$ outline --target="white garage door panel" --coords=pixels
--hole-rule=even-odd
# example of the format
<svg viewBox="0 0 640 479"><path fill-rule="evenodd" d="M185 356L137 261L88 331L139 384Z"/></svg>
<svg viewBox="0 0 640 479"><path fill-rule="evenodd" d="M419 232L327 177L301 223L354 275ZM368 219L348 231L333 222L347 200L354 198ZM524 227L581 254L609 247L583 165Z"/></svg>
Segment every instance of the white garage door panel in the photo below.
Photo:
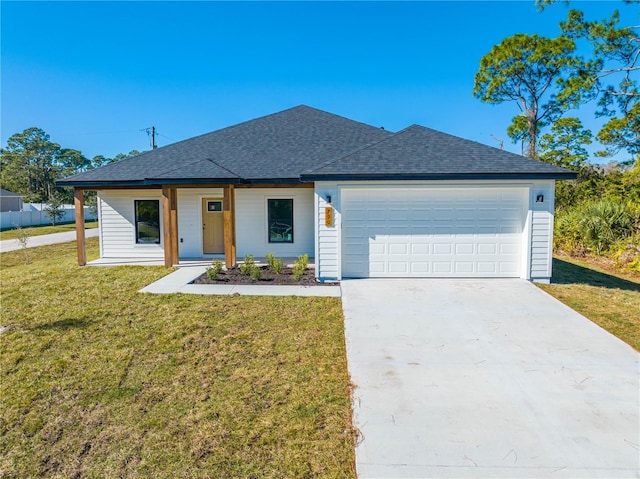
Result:
<svg viewBox="0 0 640 479"><path fill-rule="evenodd" d="M526 216L526 189L461 188L457 189L404 189L342 190L342 235L343 277L518 277L522 261L522 234Z"/></svg>

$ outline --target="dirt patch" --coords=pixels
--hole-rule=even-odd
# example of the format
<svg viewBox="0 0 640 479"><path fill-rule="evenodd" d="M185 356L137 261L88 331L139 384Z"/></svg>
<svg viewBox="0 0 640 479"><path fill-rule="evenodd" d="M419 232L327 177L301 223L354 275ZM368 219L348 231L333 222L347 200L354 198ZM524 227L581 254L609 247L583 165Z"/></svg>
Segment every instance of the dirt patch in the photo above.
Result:
<svg viewBox="0 0 640 479"><path fill-rule="evenodd" d="M248 275L242 274L238 268L235 267L228 270L224 270L220 272L215 280L208 279L206 272L194 280L189 284L233 284L244 285L248 284L257 285L288 285L319 286L328 286L336 284L318 282L315 277L315 271L312 269L307 269L300 280L296 281L293 276L293 272L292 268L284 268L282 274L276 274L267 267L260 267L261 273L260 279L256 280L252 278Z"/></svg>

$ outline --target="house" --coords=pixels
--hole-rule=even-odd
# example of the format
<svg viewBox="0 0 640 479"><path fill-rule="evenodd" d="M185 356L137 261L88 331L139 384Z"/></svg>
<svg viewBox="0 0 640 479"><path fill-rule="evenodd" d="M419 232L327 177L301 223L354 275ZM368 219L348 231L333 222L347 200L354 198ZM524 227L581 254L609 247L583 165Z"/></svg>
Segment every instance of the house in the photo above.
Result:
<svg viewBox="0 0 640 479"><path fill-rule="evenodd" d="M23 203L23 199L22 195L4 189L0 189L0 212L17 212L22 211Z"/></svg>
<svg viewBox="0 0 640 479"><path fill-rule="evenodd" d="M248 253L260 257L272 252L283 258L306 254L314 258L317 276L321 281L355 277L513 277L548 282L551 276L552 245L555 180L576 178L574 172L417 125L395 133L302 105L173 144L61 180L58 185L75 187L76 206L83 206L83 190L97 190L100 227L100 251L102 258L163 259L167 267L185 259L223 256L228 267ZM85 265L83 230L78 228L78 261Z"/></svg>

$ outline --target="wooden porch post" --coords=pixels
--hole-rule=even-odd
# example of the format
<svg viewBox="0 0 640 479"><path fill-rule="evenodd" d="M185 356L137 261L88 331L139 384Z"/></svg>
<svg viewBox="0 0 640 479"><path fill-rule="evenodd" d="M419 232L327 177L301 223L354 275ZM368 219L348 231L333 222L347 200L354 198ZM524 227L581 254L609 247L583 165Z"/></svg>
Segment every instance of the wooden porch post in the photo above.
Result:
<svg viewBox="0 0 640 479"><path fill-rule="evenodd" d="M164 265L169 268L175 264L174 253L175 249L174 242L177 242L177 232L173 226L172 221L171 207L172 205L172 188L163 185L162 190L163 229L164 249Z"/></svg>
<svg viewBox="0 0 640 479"><path fill-rule="evenodd" d="M173 264L176 265L179 263L179 246L177 214L177 188L170 188L170 220L172 235L172 254Z"/></svg>
<svg viewBox="0 0 640 479"><path fill-rule="evenodd" d="M224 239L225 265L228 269L236 265L236 248L235 225L235 192L234 185L229 185L224 187L223 202L223 221Z"/></svg>
<svg viewBox="0 0 640 479"><path fill-rule="evenodd" d="M86 265L86 248L84 206L84 189L74 188L74 195L75 217L76 231L77 255L78 265L82 266Z"/></svg>

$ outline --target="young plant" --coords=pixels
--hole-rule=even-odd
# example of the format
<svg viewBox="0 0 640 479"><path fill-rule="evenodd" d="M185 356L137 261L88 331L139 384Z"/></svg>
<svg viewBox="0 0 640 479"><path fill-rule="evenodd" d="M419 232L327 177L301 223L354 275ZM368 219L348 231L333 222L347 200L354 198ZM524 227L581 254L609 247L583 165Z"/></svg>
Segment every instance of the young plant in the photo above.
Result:
<svg viewBox="0 0 640 479"><path fill-rule="evenodd" d="M211 280L215 280L217 279L219 274L222 270L223 269L223 265L222 261L216 259L215 261L214 259L211 267L207 267L206 271L207 277Z"/></svg>
<svg viewBox="0 0 640 479"><path fill-rule="evenodd" d="M262 275L262 271L261 268L256 265L255 264L251 270L250 275L251 279L255 281L259 281Z"/></svg>
<svg viewBox="0 0 640 479"><path fill-rule="evenodd" d="M307 267L308 263L308 255L306 254L300 256L295 260L293 268L293 276L294 280L299 281L301 280Z"/></svg>
<svg viewBox="0 0 640 479"><path fill-rule="evenodd" d="M65 217L65 210L61 199L57 193L51 196L48 202L44 208L45 214L51 221L53 226L56 226L57 222Z"/></svg>
<svg viewBox="0 0 640 479"><path fill-rule="evenodd" d="M244 259L243 263L239 265L239 269L242 274L246 275L250 275L255 266L255 262L254 255L251 254L244 257Z"/></svg>
<svg viewBox="0 0 640 479"><path fill-rule="evenodd" d="M284 268L284 261L280 258L276 258L273 253L268 253L266 256L266 261L267 259L268 266L273 272L277 274L281 274Z"/></svg>
<svg viewBox="0 0 640 479"><path fill-rule="evenodd" d="M30 260L28 250L28 244L30 237L29 230L24 230L21 226L13 224L18 233L17 240L24 252L25 256L25 264L30 264Z"/></svg>

